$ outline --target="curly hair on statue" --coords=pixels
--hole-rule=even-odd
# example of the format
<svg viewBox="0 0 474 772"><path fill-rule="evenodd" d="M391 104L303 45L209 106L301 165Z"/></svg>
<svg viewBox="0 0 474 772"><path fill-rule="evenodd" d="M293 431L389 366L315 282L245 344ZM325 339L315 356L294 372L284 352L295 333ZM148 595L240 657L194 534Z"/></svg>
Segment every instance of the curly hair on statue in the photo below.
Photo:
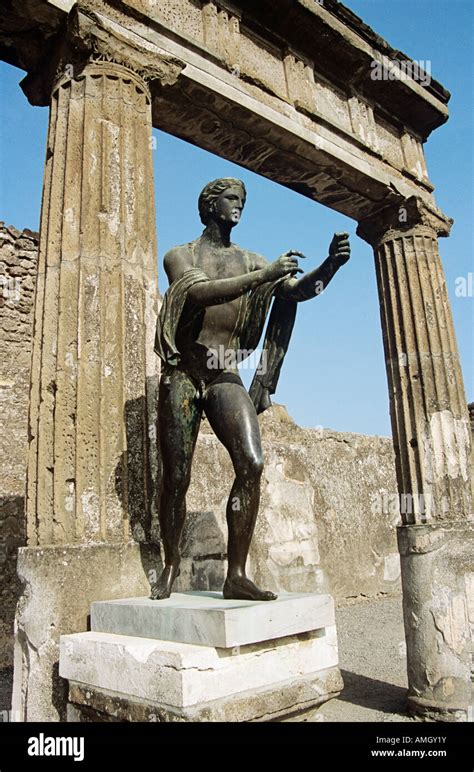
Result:
<svg viewBox="0 0 474 772"><path fill-rule="evenodd" d="M238 186L242 189L245 203L247 193L243 181L233 178L220 178L209 183L204 187L199 197L198 206L200 218L203 224L207 225L211 219L211 215L214 210L214 206L215 202L221 193L225 191L228 187Z"/></svg>

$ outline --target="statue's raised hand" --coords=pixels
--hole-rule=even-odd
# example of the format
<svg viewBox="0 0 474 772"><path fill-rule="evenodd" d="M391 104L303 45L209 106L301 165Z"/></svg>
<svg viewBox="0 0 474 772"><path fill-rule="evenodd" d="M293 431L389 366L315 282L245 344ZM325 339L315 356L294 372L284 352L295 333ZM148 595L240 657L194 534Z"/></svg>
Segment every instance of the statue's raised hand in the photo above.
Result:
<svg viewBox="0 0 474 772"><path fill-rule="evenodd" d="M294 250L289 250L274 261L265 268L265 281L272 281L286 275L291 275L293 276L298 273L303 273L302 269L299 268L296 256L303 258L306 257L301 252Z"/></svg>
<svg viewBox="0 0 474 772"><path fill-rule="evenodd" d="M344 265L350 258L350 254L349 233L335 233L331 242L329 249L329 256L340 266Z"/></svg>

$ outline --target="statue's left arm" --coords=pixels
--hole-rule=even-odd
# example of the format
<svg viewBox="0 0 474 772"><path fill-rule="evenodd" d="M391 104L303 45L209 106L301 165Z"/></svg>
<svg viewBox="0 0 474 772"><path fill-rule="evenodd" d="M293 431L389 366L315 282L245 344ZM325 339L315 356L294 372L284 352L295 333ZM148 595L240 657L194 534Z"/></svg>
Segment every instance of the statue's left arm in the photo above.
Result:
<svg viewBox="0 0 474 772"><path fill-rule="evenodd" d="M329 248L329 255L326 259L319 267L297 279L295 278L290 278L283 282L279 287L276 294L280 297L298 301L298 302L308 300L313 298L320 294L327 286L339 268L349 260L350 256L350 252L349 237L347 233L338 233L334 235Z"/></svg>

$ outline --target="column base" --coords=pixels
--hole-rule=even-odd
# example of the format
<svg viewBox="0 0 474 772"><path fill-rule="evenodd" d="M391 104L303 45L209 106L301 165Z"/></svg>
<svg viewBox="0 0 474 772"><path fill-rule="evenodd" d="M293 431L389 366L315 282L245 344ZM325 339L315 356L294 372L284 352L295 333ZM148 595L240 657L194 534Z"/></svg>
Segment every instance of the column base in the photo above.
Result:
<svg viewBox="0 0 474 772"><path fill-rule="evenodd" d="M443 722L467 722L469 719L469 709L457 708L454 707L450 708L442 704L436 705L433 700L428 701L418 698L412 696L408 696L407 701L407 711L411 716L428 721Z"/></svg>
<svg viewBox="0 0 474 772"><path fill-rule="evenodd" d="M474 522L451 521L427 524L402 526L398 528L398 541L400 550L405 628L407 644L408 696L408 711L416 716L439 721L467 721L471 703L471 652L467 597L467 578L474 570Z"/></svg>

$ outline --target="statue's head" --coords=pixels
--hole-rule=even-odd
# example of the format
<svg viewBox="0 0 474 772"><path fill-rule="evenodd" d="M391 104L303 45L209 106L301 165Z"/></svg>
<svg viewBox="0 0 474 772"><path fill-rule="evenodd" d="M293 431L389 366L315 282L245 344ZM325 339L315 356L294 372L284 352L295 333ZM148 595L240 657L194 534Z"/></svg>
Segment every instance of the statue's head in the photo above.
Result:
<svg viewBox="0 0 474 772"><path fill-rule="evenodd" d="M206 185L199 196L198 205L200 217L203 224L207 226L211 220L223 220L228 222L233 226L239 222L242 210L245 204L246 196L246 189L244 183L240 180L233 178L221 178L211 182Z"/></svg>

